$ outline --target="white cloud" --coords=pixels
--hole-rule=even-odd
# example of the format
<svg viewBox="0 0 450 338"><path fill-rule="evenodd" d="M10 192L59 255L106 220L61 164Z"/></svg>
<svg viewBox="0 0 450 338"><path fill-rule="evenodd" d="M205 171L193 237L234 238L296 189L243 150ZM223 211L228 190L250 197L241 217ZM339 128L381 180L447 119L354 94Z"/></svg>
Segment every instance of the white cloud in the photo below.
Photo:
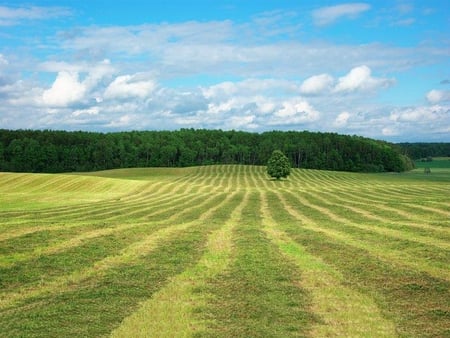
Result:
<svg viewBox="0 0 450 338"><path fill-rule="evenodd" d="M130 125L133 119L133 116L126 114L127 115L123 115L107 124L107 127L115 128L122 127L126 127Z"/></svg>
<svg viewBox="0 0 450 338"><path fill-rule="evenodd" d="M371 76L371 69L364 65L353 68L347 75L339 78L338 82L334 90L337 92L348 92L372 90L382 87L388 87L394 83L394 79L380 78L375 78Z"/></svg>
<svg viewBox="0 0 450 338"><path fill-rule="evenodd" d="M61 7L40 7L36 6L26 7L12 7L0 6L0 26L4 26L13 25L17 24L24 20L41 20L71 15L71 11L69 9Z"/></svg>
<svg viewBox="0 0 450 338"><path fill-rule="evenodd" d="M444 123L450 123L450 107L446 106L436 105L431 106L422 106L396 109L391 112L390 119L397 122L427 122L440 121Z"/></svg>
<svg viewBox="0 0 450 338"><path fill-rule="evenodd" d="M252 96L265 93L271 94L283 92L292 93L296 93L298 90L298 85L293 81L278 79L259 79L251 78L236 82L227 81L216 84L202 89L203 95L207 98L222 97L235 97L236 95L243 96Z"/></svg>
<svg viewBox="0 0 450 338"><path fill-rule="evenodd" d="M450 101L450 91L448 90L438 90L432 89L434 90L429 91L426 96L427 100L431 103L434 104L445 101Z"/></svg>
<svg viewBox="0 0 450 338"><path fill-rule="evenodd" d="M157 86L155 82L156 81L145 79L138 75L123 75L116 77L113 82L109 84L105 91L104 96L107 99L119 99L130 98L135 97L143 99L147 97L155 90Z"/></svg>
<svg viewBox="0 0 450 338"><path fill-rule="evenodd" d="M350 117L351 116L349 112L341 112L336 118L334 122L334 126L342 128L340 127L342 127L346 126Z"/></svg>
<svg viewBox="0 0 450 338"><path fill-rule="evenodd" d="M382 135L390 137L399 135L399 130L393 127L384 127L382 130Z"/></svg>
<svg viewBox="0 0 450 338"><path fill-rule="evenodd" d="M58 73L57 77L50 89L45 90L42 97L44 104L51 106L64 107L76 102L80 101L84 96L86 92L86 88L79 80L78 73L74 72L69 72L63 71Z"/></svg>
<svg viewBox="0 0 450 338"><path fill-rule="evenodd" d="M253 129L258 127L259 126L255 123L254 123L256 115L248 115L246 116L232 116L228 122L227 120L227 129Z"/></svg>
<svg viewBox="0 0 450 338"><path fill-rule="evenodd" d="M316 25L322 26L334 23L337 20L342 17L355 18L362 13L369 10L372 7L368 4L364 3L344 3L339 5L323 7L313 11L312 15Z"/></svg>
<svg viewBox="0 0 450 338"><path fill-rule="evenodd" d="M333 77L327 74L319 74L321 75L317 75L310 77L304 81L300 87L300 92L304 94L318 94L330 89L334 81Z"/></svg>
<svg viewBox="0 0 450 338"><path fill-rule="evenodd" d="M394 22L393 25L394 26L409 26L413 25L416 21L415 18L403 18L405 19L400 19Z"/></svg>
<svg viewBox="0 0 450 338"><path fill-rule="evenodd" d="M60 34L62 48L67 52L82 53L99 60L116 55L120 55L125 68L131 65L134 72L147 72L150 66L157 78L166 79L202 74L249 78L279 78L314 74L339 72L359 64L364 64L370 67L387 70L409 68L420 63L429 62L434 59L443 57L434 48L423 46L418 52L417 47L398 47L376 43L354 45L338 44L323 42L300 43L298 39L278 39L264 33L256 38L253 23L239 24L228 21L190 22L172 24L127 26L85 27L73 32L67 32ZM123 73L130 73L129 68ZM422 58L425 53L428 57Z"/></svg>
<svg viewBox="0 0 450 338"><path fill-rule="evenodd" d="M320 113L311 106L306 100L299 98L293 98L283 102L278 110L274 112L272 119L269 122L269 124L274 125L289 125L306 124L317 121L320 117Z"/></svg>
<svg viewBox="0 0 450 338"><path fill-rule="evenodd" d="M7 59L2 55L4 54L0 54L0 66L8 65L9 63Z"/></svg>
<svg viewBox="0 0 450 338"><path fill-rule="evenodd" d="M79 27L39 39L29 39L27 48L43 51L47 46L52 56L39 53L32 59L11 48L0 49L0 113L1 126L17 128L23 127L72 129L77 128L96 130L189 127L255 129L259 131L275 128L286 129L300 128L325 131L349 132L372 137L402 137L407 140L420 128L436 135L439 131L448 130L448 91L435 89L425 94L431 106L398 108L390 93L379 102L377 97L367 95L392 85L395 81L383 74L392 74L405 79L414 74L416 66L441 65L449 58L448 45L420 44L408 47L376 43L344 44L325 41L301 42L299 32L306 35L309 23L298 15L266 13L247 22L214 21L170 23L129 26L97 26ZM343 18L356 17L371 7L362 3L348 3L316 11L317 23L328 24ZM405 17L393 16L389 23ZM32 112L33 121L24 112ZM415 103L421 98L410 97ZM389 108L383 105L390 99ZM424 132L423 140L430 139ZM438 84L442 77L433 81Z"/></svg>
<svg viewBox="0 0 450 338"><path fill-rule="evenodd" d="M94 107L83 109L79 109L72 112L72 116L76 116L75 117L82 115L98 115L100 111L99 107L95 106Z"/></svg>

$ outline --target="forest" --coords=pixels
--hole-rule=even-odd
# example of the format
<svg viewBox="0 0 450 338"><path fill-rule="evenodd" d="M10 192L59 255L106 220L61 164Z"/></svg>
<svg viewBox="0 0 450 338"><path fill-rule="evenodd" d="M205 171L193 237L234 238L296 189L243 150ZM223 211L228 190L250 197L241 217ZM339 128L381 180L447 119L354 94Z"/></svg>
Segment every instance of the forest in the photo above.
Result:
<svg viewBox="0 0 450 338"><path fill-rule="evenodd" d="M442 143L444 142L436 143L425 143L419 142L421 143L401 143L397 144L402 148L403 153L407 154L411 158L414 160L417 160L435 157L450 157L450 143Z"/></svg>
<svg viewBox="0 0 450 338"><path fill-rule="evenodd" d="M47 173L91 171L120 168L143 167L181 167L214 164L242 164L265 165L273 150L281 150L289 159L293 168L302 168L360 172L400 172L412 169L413 164L409 157L404 155L401 147L385 142L362 137L319 132L299 131L274 131L259 133L230 130L181 129L174 131L135 131L107 133L76 131L30 130L12 130L0 129L0 171L25 172L43 172Z"/></svg>

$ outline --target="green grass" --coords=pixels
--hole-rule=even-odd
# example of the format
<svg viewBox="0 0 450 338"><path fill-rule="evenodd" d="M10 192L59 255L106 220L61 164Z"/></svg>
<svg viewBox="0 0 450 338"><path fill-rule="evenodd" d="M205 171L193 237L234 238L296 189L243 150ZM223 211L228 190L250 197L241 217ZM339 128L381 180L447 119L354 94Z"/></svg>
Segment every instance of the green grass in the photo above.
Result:
<svg viewBox="0 0 450 338"><path fill-rule="evenodd" d="M448 159L434 159L430 174L424 174L422 167L402 174L364 174L294 169L287 180L275 181L266 176L265 167L228 165L170 169L164 168L141 168L70 174L26 174L0 173L0 333L0 337L161 337L433 337L450 337L450 167Z"/></svg>
<svg viewBox="0 0 450 338"><path fill-rule="evenodd" d="M431 159L433 160L429 162L419 160L415 161L415 164L417 168L438 168L449 169L450 167L450 157L436 157Z"/></svg>

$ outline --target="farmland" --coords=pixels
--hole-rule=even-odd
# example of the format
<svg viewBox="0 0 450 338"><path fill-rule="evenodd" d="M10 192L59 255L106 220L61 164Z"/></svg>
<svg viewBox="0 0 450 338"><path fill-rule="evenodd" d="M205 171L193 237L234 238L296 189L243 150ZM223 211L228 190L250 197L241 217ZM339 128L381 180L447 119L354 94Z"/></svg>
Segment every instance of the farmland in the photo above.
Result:
<svg viewBox="0 0 450 338"><path fill-rule="evenodd" d="M402 174L370 174L294 169L288 179L279 181L269 179L263 166L213 165L184 168L121 169L89 173L55 174L0 173L0 337L65 337L69 336L160 337L332 337L336 336L369 337L441 337L450 336L450 169L442 164L426 176L421 168Z"/></svg>

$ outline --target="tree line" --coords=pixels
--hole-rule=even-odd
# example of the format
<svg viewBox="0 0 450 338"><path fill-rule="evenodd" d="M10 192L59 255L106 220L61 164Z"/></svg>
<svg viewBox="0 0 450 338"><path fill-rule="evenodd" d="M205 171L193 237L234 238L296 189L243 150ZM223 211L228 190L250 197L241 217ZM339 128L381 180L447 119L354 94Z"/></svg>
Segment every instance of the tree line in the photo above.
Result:
<svg viewBox="0 0 450 338"><path fill-rule="evenodd" d="M397 144L402 148L403 153L407 154L410 157L415 160L430 158L435 157L450 157L450 143L438 142L440 143L401 143Z"/></svg>
<svg viewBox="0 0 450 338"><path fill-rule="evenodd" d="M319 132L275 131L260 133L198 129L184 129L173 131L138 131L103 133L98 132L38 130L9 130L1 129L0 134L0 171L29 172L59 172L92 171L118 168L141 167L179 167L214 164L242 164L265 165L274 150L281 150L288 158L292 167L359 172L399 172L411 169L413 165L409 158L401 154L401 149L389 143L362 137Z"/></svg>

